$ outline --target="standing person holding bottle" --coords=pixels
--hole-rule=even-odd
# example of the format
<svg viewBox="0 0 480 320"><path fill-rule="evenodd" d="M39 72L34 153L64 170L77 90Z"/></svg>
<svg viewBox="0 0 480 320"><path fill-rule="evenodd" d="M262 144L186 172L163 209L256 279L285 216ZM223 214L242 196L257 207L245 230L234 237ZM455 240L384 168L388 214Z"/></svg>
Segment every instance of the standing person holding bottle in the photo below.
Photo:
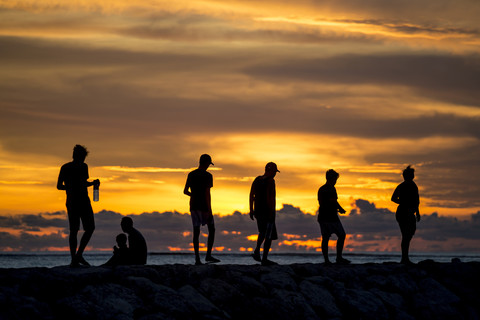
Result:
<svg viewBox="0 0 480 320"><path fill-rule="evenodd" d="M83 257L83 253L95 229L94 214L88 194L87 187L94 186L98 187L101 182L97 179L93 181L88 181L89 178L88 167L85 162L88 152L84 146L76 144L73 150L73 161L65 164L61 167L57 183L57 189L66 191L67 198L66 203L70 230L69 241L71 260L70 266L75 267L82 265L88 266L90 265ZM81 220L84 230L80 243L77 250L77 236L80 226Z"/></svg>

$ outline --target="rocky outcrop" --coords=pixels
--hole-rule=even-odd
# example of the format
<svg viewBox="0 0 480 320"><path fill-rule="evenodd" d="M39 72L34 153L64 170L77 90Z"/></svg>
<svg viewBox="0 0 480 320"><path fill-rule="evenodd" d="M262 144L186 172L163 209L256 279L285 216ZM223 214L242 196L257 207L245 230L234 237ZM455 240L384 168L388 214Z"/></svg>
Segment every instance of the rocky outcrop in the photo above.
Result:
<svg viewBox="0 0 480 320"><path fill-rule="evenodd" d="M126 319L354 319L478 319L480 315L480 262L437 263L425 260L417 265L383 264L341 265L298 264L263 267L256 265L205 265L201 266L185 265L133 266L76 268L63 267L46 268L0 269L0 319Z"/></svg>

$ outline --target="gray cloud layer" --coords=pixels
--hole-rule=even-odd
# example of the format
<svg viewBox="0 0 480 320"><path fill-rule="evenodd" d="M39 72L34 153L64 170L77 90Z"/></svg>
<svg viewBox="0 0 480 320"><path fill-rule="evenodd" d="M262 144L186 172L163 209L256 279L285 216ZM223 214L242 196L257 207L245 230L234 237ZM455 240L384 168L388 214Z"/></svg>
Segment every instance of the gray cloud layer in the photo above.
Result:
<svg viewBox="0 0 480 320"><path fill-rule="evenodd" d="M22 231L18 237L5 231L0 233L0 250L11 248L27 251L41 250L50 247L62 247L67 246L67 222L62 212L52 214L22 215L11 217L0 217L0 227L13 229ZM398 242L400 233L392 211L382 208L376 208L375 204L358 198L355 204L355 209L341 219L348 234L353 235L355 239L355 247L364 250L377 250L382 247L382 242L393 241ZM191 220L189 215L176 212L153 212L133 216L135 227L142 231L148 243L149 251L156 252L168 251L170 247L188 249L191 241L191 235L184 236L184 232L191 232ZM480 245L480 212L471 215L470 220L461 220L451 217L442 217L437 214L423 215L415 238L432 244L431 248L442 251L442 243L447 245L454 240L461 244L455 250L460 251L472 250L471 241ZM287 239L291 235L295 235L300 241L320 239L320 230L315 216L305 214L299 209L289 205L285 205L277 214L277 227L281 238L274 245L274 249L281 252L304 251L307 247L278 245L276 244ZM242 248L254 247L254 242L248 241L246 237L257 233L255 222L251 221L248 215L237 212L232 215L216 218L217 237L214 246L230 248L235 252ZM109 248L113 246L115 236L122 231L119 226L122 214L108 211L101 211L95 215L96 223L96 230L91 242L93 249ZM40 236L28 232L48 227L65 228L57 233ZM461 241L470 241L462 248Z"/></svg>

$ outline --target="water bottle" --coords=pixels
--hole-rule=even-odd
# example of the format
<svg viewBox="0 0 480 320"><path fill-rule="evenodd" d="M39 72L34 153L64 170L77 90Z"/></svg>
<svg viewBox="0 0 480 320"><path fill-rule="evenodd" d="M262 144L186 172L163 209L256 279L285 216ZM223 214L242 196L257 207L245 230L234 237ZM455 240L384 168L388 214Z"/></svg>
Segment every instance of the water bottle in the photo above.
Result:
<svg viewBox="0 0 480 320"><path fill-rule="evenodd" d="M99 186L97 183L95 186L94 184L93 193L93 200L94 202L98 202L99 200Z"/></svg>

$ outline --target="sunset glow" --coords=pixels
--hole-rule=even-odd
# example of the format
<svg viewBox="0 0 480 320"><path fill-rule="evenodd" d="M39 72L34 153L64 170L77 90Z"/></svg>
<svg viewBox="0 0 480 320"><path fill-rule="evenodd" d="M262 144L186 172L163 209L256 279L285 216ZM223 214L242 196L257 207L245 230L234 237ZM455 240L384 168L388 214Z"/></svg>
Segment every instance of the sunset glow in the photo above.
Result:
<svg viewBox="0 0 480 320"><path fill-rule="evenodd" d="M314 225L318 207L317 190L325 181L325 171L332 167L341 174L336 186L340 202L348 213L340 218L352 221L362 204L373 212L395 212L396 206L389 198L402 179L401 172L408 165L414 166L421 197L420 212L433 221L457 221L459 230L463 230L462 221L474 222L480 210L480 167L478 163L480 148L480 4L474 1L378 1L261 1L121 1L0 0L0 231L4 244L0 250L62 250L68 232L65 217L65 193L55 188L61 165L71 160L73 145L84 144L90 152L87 160L91 179L100 179L100 201L93 203L94 212L110 212L141 217L142 213L188 214L189 198L183 194L187 173L196 168L200 154L209 153L215 165L208 169L213 174L212 207L215 217L227 219L236 212L248 214L250 184L270 160L276 162L280 171L276 177L277 210L296 208ZM217 229L232 244L215 243L217 251L249 251L257 236L254 221L246 228ZM294 250L319 251L319 230L293 232L288 225L278 231L283 235L277 245ZM379 239L381 230L364 228L379 237L357 235L354 225L345 250L398 250L397 238ZM190 251L191 222L182 215L186 227L175 234L184 242L160 248L170 251ZM425 251L448 249L452 244L430 239L416 244ZM479 238L464 236L465 250L480 247ZM103 239L97 250L111 250L112 244ZM449 234L448 239L462 239L461 235ZM48 244L36 247L41 238Z"/></svg>

